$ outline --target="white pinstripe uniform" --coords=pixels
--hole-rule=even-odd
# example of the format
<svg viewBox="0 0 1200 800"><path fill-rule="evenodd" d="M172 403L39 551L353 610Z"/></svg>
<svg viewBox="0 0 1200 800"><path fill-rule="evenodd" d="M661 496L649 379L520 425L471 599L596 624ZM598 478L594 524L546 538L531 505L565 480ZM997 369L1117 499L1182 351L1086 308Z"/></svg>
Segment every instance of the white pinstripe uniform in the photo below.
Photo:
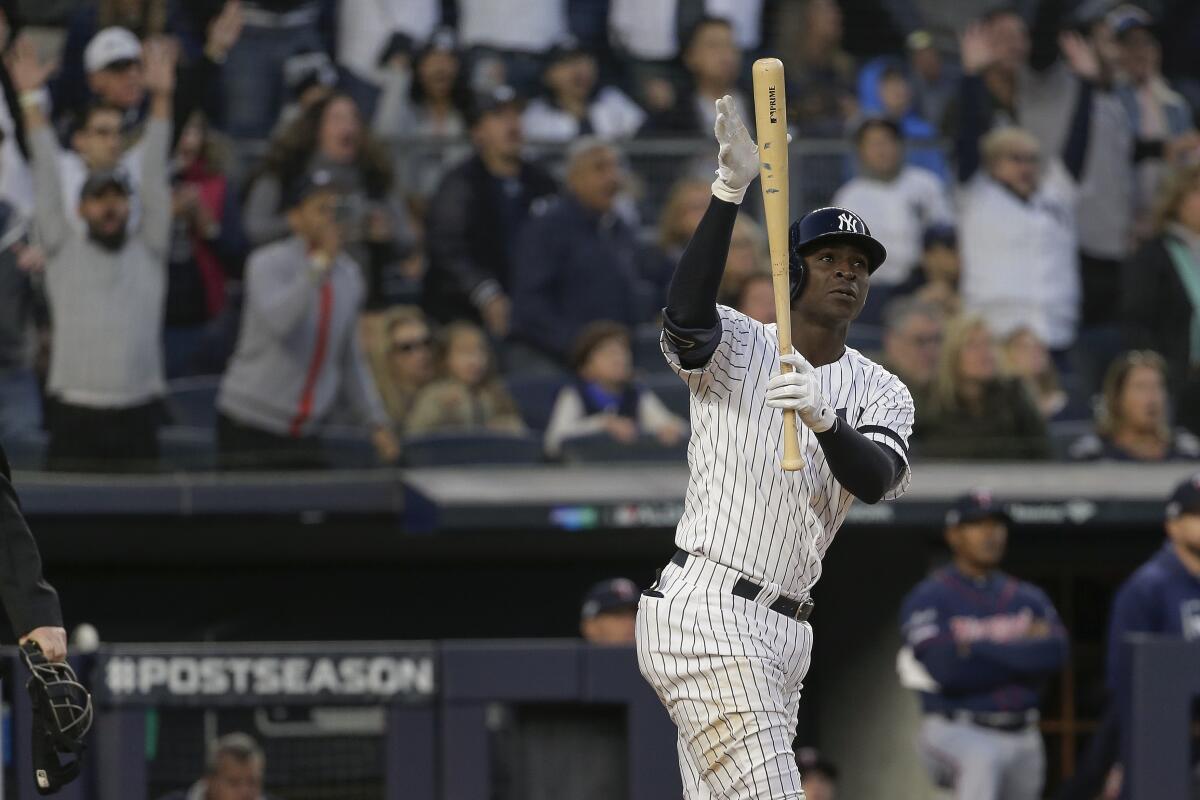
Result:
<svg viewBox="0 0 1200 800"><path fill-rule="evenodd" d="M802 680L809 666L812 638L810 625L768 608L780 596L803 601L821 574L821 560L854 499L832 476L814 433L798 424L806 468L792 473L781 470L783 414L763 404L767 381L780 370L776 325L763 325L728 307L717 306L723 332L719 346L704 368L686 370L663 338L663 354L691 390L690 478L675 544L689 555L684 567L671 562L638 606L637 649L641 671L658 693L679 731L679 751L686 798L747 798L781 800L803 797L792 749ZM897 498L908 486L907 443L914 417L912 398L900 380L852 348L834 363L815 368L824 397L839 415L870 439L897 452L906 466L886 497ZM754 602L731 593L738 579L749 579L763 588Z"/></svg>

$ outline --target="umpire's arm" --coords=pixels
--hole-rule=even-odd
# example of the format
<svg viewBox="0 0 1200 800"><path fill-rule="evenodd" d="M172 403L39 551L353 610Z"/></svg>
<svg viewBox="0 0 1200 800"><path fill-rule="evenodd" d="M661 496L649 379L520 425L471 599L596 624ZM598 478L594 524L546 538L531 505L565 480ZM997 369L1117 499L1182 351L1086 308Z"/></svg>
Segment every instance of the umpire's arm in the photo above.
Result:
<svg viewBox="0 0 1200 800"><path fill-rule="evenodd" d="M41 559L35 540L22 514L17 496L12 484L8 458L0 448L0 596L14 631L23 643L30 638L38 643L48 660L59 661L66 656L66 640L60 604L56 591L43 579Z"/></svg>

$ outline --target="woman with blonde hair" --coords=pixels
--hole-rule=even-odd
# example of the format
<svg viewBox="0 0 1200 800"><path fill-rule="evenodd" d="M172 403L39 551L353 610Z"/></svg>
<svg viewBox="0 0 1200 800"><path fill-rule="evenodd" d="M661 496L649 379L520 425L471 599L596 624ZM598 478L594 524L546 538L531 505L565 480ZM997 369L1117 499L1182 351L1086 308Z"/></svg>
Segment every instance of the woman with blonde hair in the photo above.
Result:
<svg viewBox="0 0 1200 800"><path fill-rule="evenodd" d="M385 407L395 429L402 431L417 394L434 379L433 338L430 325L422 311L415 306L398 306L368 321L369 332L366 337L371 367Z"/></svg>
<svg viewBox="0 0 1200 800"><path fill-rule="evenodd" d="M930 402L918 418L913 437L915 446L926 457L970 460L1039 459L1049 457L1049 446L1044 421L1022 381L1004 376L1000 371L993 337L982 317L972 314L958 317L946 325L937 373L932 384Z"/></svg>
<svg viewBox="0 0 1200 800"><path fill-rule="evenodd" d="M1200 459L1200 440L1185 431L1173 431L1170 424L1169 404L1166 389L1166 361L1154 351L1131 351L1118 358L1110 367L1105 377L1100 402L1096 411L1095 433L1084 437L1071 446L1069 453L1072 458L1082 460L1158 461Z"/></svg>
<svg viewBox="0 0 1200 800"><path fill-rule="evenodd" d="M1123 277L1122 310L1125 343L1132 348L1154 350L1165 360L1168 391L1178 413L1178 423L1200 436L1200 162L1177 169L1167 180L1157 202L1154 215L1155 236L1141 247L1125 266Z"/></svg>

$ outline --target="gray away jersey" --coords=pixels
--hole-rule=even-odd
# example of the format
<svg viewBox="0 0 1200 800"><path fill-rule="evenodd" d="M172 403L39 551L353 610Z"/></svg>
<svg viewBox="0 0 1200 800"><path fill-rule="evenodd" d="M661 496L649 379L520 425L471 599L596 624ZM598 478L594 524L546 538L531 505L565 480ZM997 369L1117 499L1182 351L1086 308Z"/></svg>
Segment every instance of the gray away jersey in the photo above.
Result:
<svg viewBox="0 0 1200 800"><path fill-rule="evenodd" d="M717 305L722 327L720 344L704 368L685 370L663 336L661 348L671 367L689 385L691 437L688 448L689 476L684 511L676 532L676 546L739 571L757 581L780 584L785 595L802 597L821 575L821 561L855 498L834 479L815 435L800 421L797 425L805 468L791 473L781 469L783 413L764 404L768 380L780 370L776 324L764 325L731 308ZM844 420L873 441L896 452L904 463L904 470L886 496L890 500L902 495L911 480L907 452L914 416L913 398L901 380L849 346L838 361L815 368L823 396Z"/></svg>

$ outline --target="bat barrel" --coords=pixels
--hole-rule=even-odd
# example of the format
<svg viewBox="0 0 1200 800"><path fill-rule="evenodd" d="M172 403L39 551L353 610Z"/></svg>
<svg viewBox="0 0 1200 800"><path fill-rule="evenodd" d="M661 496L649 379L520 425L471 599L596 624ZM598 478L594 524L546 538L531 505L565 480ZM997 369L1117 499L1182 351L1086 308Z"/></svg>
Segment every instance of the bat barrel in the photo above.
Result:
<svg viewBox="0 0 1200 800"><path fill-rule="evenodd" d="M752 68L756 127L760 160L760 182L763 193L765 216L771 260L780 353L791 353L790 286L788 247L789 203L786 89L783 64L777 57L756 60ZM785 472L803 469L804 461L798 446L796 413L784 413L784 452L781 464Z"/></svg>

